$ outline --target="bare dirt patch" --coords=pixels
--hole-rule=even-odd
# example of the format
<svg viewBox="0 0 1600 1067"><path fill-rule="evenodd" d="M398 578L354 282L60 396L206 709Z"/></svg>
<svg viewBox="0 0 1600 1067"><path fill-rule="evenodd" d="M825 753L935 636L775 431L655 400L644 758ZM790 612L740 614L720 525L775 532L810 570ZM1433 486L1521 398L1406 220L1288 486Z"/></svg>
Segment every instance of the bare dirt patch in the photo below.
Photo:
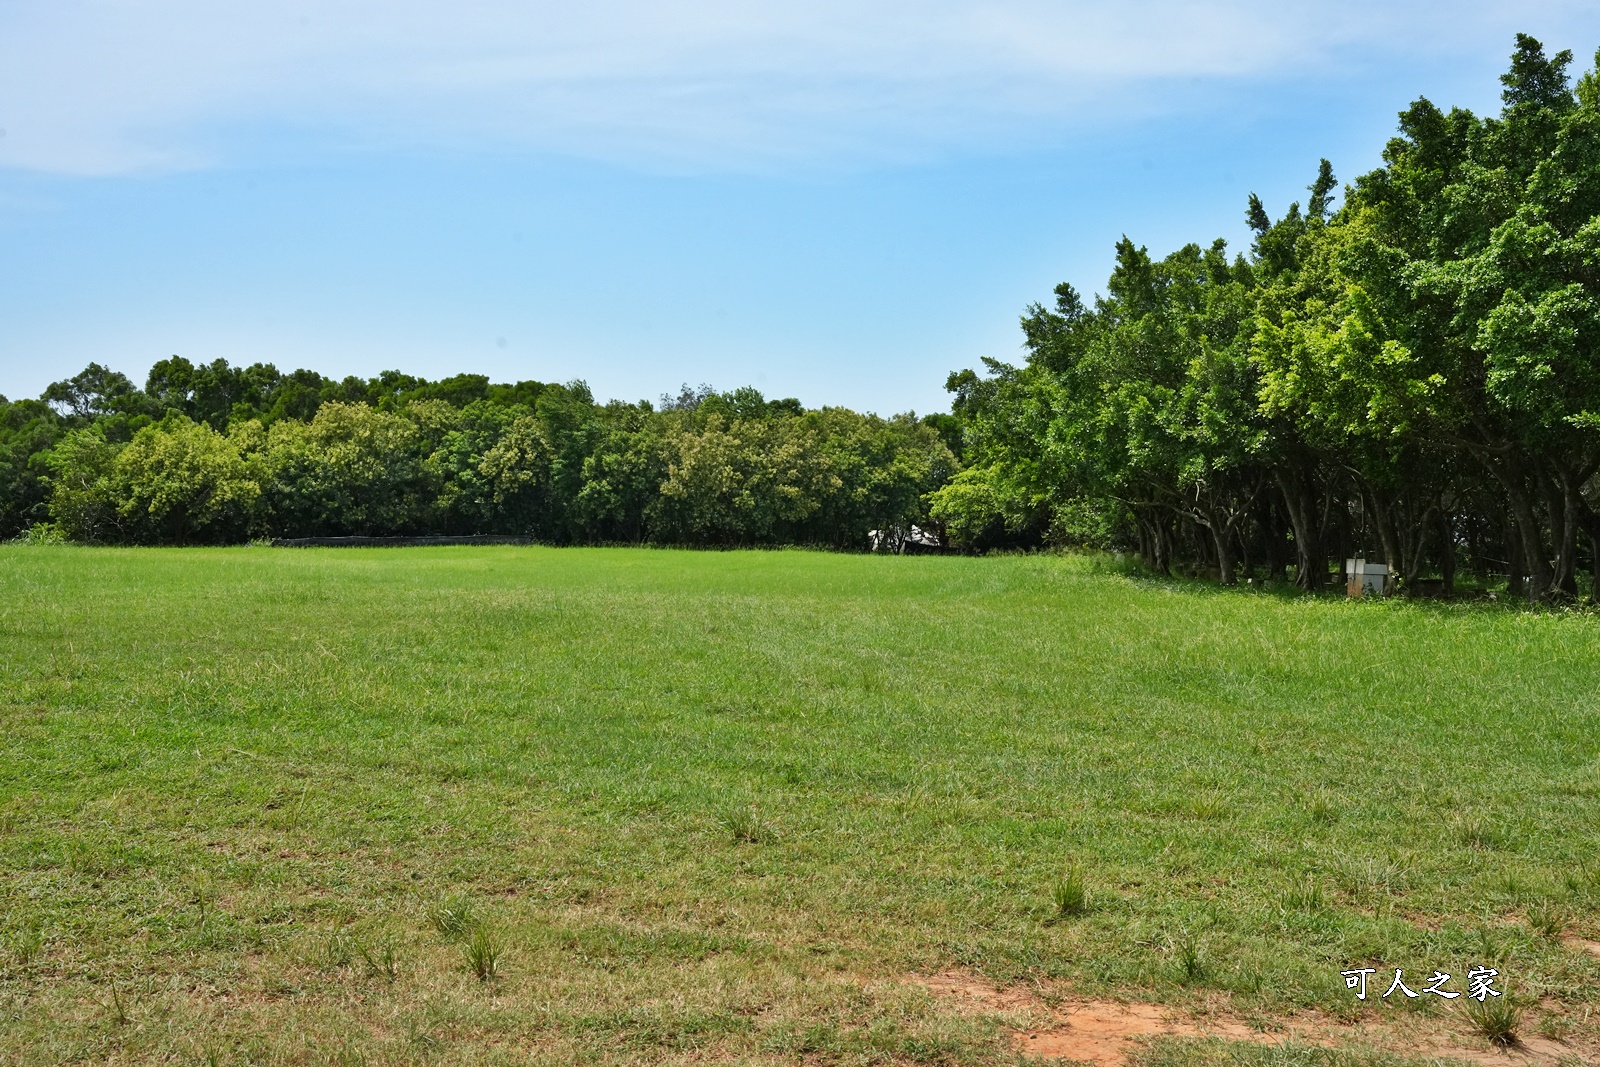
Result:
<svg viewBox="0 0 1600 1067"><path fill-rule="evenodd" d="M1145 1041L1158 1037L1209 1037L1267 1045L1291 1042L1329 1047L1356 1046L1409 1054L1445 1057L1455 1061L1497 1067L1547 1067L1591 1060L1598 1050L1586 1042L1555 1041L1530 1034L1506 1049L1491 1047L1485 1042L1474 1047L1461 1031L1461 1020L1453 1016L1425 1017L1405 1015L1343 1023L1316 1012L1268 1021L1264 1029L1223 1012L1201 1014L1163 1005L1056 995L1055 991L1021 985L1001 988L971 975L953 971L931 976L914 976L911 980L960 1010L997 1015L1012 1028L1011 1045L1026 1057L1063 1059L1103 1067L1126 1067Z"/></svg>
<svg viewBox="0 0 1600 1067"><path fill-rule="evenodd" d="M1267 1035L1235 1022L1221 1020L1201 1022L1161 1006L1095 1000L1072 1003L1058 1012L1059 1028L1015 1034L1013 1044L1026 1055L1082 1061L1102 1067L1122 1067L1135 1050L1137 1038L1157 1036L1216 1036L1232 1040L1274 1044L1283 1039L1278 1035Z"/></svg>
<svg viewBox="0 0 1600 1067"><path fill-rule="evenodd" d="M939 996L994 1010L1032 1009L1042 1007L1043 1002L1035 991L1025 986L1015 986L1000 988L973 976L952 971L930 976L915 976L913 981Z"/></svg>
<svg viewBox="0 0 1600 1067"><path fill-rule="evenodd" d="M913 979L939 998L956 1002L964 1008L1006 1016L1014 1026L1012 1044L1026 1056L1066 1059L1106 1067L1124 1067L1137 1048L1139 1039L1160 1036L1215 1037L1266 1044L1280 1043L1289 1033L1264 1033L1230 1017L1204 1018L1165 1006L1100 999L1070 998L1058 1001L1024 985L1001 988L958 971Z"/></svg>
<svg viewBox="0 0 1600 1067"><path fill-rule="evenodd" d="M1600 959L1600 942L1579 937L1573 936L1562 939L1564 945L1573 949L1585 952Z"/></svg>

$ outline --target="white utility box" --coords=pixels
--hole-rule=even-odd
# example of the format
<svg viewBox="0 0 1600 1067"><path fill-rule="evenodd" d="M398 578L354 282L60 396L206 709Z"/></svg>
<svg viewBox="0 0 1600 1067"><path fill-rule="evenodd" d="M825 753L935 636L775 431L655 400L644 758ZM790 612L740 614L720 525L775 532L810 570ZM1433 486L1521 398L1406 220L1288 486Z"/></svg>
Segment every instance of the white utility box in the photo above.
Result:
<svg viewBox="0 0 1600 1067"><path fill-rule="evenodd" d="M1384 596L1387 592L1390 571L1386 564L1370 562L1362 558L1346 559L1347 595L1353 598L1368 595Z"/></svg>

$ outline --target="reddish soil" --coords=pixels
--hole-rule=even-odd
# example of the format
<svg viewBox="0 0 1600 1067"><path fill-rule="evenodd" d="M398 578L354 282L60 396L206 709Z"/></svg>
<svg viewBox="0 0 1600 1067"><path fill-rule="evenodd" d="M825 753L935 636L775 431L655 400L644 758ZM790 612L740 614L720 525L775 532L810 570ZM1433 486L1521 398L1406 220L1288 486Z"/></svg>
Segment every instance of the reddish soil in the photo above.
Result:
<svg viewBox="0 0 1600 1067"><path fill-rule="evenodd" d="M977 978L956 971L914 979L937 996L958 1002L967 1009L1016 1016L1019 1022L1031 1023L1014 1030L1013 1045L1027 1056L1064 1059L1104 1067L1123 1067L1138 1047L1135 1039L1154 1036L1212 1036L1270 1044L1281 1042L1288 1034L1265 1034L1233 1019L1199 1017L1163 1006L1077 998L1049 1007L1035 990L1021 986L998 988Z"/></svg>
<svg viewBox="0 0 1600 1067"><path fill-rule="evenodd" d="M1123 1067L1129 1055L1137 1049L1134 1038L1161 1035L1186 1036L1218 1036L1234 1040L1275 1043L1281 1038L1262 1034L1237 1023L1224 1021L1200 1023L1161 1006L1103 1001L1083 1001L1066 1007L1058 1013L1059 1028L1044 1031L1018 1032L1013 1044L1026 1055L1058 1058L1095 1064L1099 1067Z"/></svg>
<svg viewBox="0 0 1600 1067"><path fill-rule="evenodd" d="M1476 1043L1461 1030L1461 1020L1452 1016L1410 1017L1342 1024L1326 1016L1311 1014L1270 1021L1270 1033L1223 1014L1196 1014L1166 1006L1069 997L1059 998L1027 986L997 987L974 976L956 971L930 976L913 976L912 980L961 1010L1001 1016L1012 1028L1012 1045L1026 1057L1061 1059L1101 1067L1126 1067L1146 1039L1159 1036L1212 1037L1269 1045L1290 1041L1327 1046L1362 1046L1395 1052L1446 1057L1456 1061L1495 1067L1554 1067L1561 1064L1600 1062L1594 1043L1557 1041L1527 1034L1511 1048L1499 1049L1482 1042Z"/></svg>

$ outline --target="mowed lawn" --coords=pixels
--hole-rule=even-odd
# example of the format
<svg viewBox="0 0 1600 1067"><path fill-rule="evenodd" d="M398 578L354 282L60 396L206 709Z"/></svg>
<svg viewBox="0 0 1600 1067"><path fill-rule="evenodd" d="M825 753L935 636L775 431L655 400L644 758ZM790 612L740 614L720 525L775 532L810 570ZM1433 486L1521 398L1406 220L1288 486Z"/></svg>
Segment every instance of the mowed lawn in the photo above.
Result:
<svg viewBox="0 0 1600 1067"><path fill-rule="evenodd" d="M909 979L955 969L1004 984L1227 1010L1271 1025L1306 1015L1404 1014L1376 997L1399 966L1411 980L1487 962L1547 1026L1592 1035L1600 1002L1600 962L1572 939L1600 939L1600 616L1265 594L1126 577L1088 557L888 558L811 553L519 548L120 550L0 546L0 1063L1006 1063L1015 1057L998 1020L953 1010ZM1051 888L1073 870L1088 889L1083 913L1060 916ZM1363 1006L1338 975L1353 964L1390 969Z"/></svg>

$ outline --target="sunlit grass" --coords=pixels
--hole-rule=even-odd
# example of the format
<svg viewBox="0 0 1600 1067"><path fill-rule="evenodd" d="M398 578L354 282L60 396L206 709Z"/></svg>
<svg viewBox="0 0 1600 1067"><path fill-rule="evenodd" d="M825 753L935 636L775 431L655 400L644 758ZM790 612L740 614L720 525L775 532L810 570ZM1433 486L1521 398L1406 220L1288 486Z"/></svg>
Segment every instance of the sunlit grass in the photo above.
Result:
<svg viewBox="0 0 1600 1067"><path fill-rule="evenodd" d="M242 1062L1006 1062L1006 1044L983 1019L949 1013L900 977L962 967L999 981L1069 979L1077 990L1171 1000L1226 996L1251 1013L1349 1007L1339 969L1360 964L1463 974L1491 954L1519 990L1571 1009L1597 1001L1594 962L1554 935L1595 936L1600 889L1600 619L1495 608L1308 599L1132 579L1076 558L874 558L810 553L520 549L135 551L0 547L0 1062L100 1059Z"/></svg>

